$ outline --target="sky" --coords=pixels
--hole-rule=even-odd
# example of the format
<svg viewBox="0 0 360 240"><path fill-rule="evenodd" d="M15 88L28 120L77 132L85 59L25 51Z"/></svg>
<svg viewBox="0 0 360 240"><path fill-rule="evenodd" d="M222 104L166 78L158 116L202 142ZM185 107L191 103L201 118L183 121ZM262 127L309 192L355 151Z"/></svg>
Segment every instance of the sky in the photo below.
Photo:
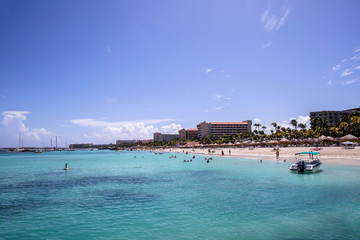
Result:
<svg viewBox="0 0 360 240"><path fill-rule="evenodd" d="M273 121L287 127L292 118L308 124L310 111L339 110L359 107L360 77L360 0L276 1L227 0L223 1L199 0L92 1L0 0L0 147L19 147L19 133L24 146L48 147L58 136L58 146L64 146L74 143L87 143L108 144L120 139L151 139L154 132L175 133L181 128L194 128L202 121L212 122L252 120L270 128Z"/></svg>

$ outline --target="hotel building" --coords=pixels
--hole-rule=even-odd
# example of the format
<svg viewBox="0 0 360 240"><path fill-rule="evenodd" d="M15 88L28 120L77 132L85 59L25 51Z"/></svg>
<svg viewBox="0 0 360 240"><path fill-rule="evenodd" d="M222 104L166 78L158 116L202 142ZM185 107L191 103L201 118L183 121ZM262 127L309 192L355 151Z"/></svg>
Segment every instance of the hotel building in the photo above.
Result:
<svg viewBox="0 0 360 240"><path fill-rule="evenodd" d="M154 142L161 141L170 141L180 138L180 134L163 134L159 132L155 132L157 133L154 133Z"/></svg>
<svg viewBox="0 0 360 240"><path fill-rule="evenodd" d="M184 139L193 139L197 137L198 137L198 129L186 129L182 128L184 129L179 130L180 137Z"/></svg>
<svg viewBox="0 0 360 240"><path fill-rule="evenodd" d="M360 107L358 108L356 108L338 111L332 111L326 110L314 112L310 112L310 119L311 123L312 121L315 117L320 117L324 119L326 119L329 124L337 124L340 122L340 118L345 114L350 114L355 111L358 111L360 114Z"/></svg>
<svg viewBox="0 0 360 240"><path fill-rule="evenodd" d="M207 123L204 121L198 124L197 127L198 131L198 135L199 137L203 137L211 135L214 135L219 137L224 135L235 134L245 132L251 132L252 121L250 120L245 120L247 121L239 122L211 122Z"/></svg>

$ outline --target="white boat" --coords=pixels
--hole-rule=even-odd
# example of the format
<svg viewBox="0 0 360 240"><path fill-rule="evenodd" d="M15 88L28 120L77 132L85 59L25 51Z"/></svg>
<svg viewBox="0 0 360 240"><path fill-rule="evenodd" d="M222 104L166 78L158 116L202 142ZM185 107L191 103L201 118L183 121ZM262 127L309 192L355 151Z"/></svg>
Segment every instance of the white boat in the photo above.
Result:
<svg viewBox="0 0 360 240"><path fill-rule="evenodd" d="M297 162L291 165L290 167L290 171L300 173L310 173L318 171L322 163L320 160L320 153L318 152L299 152L301 153L296 153L295 155Z"/></svg>

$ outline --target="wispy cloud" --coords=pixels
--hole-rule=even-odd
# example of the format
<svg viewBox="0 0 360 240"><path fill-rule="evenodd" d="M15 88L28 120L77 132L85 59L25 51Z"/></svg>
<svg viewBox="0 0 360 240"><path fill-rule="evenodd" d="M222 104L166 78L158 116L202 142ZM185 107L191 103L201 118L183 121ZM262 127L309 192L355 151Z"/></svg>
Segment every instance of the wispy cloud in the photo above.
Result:
<svg viewBox="0 0 360 240"><path fill-rule="evenodd" d="M0 99L6 99L6 96L0 94Z"/></svg>
<svg viewBox="0 0 360 240"><path fill-rule="evenodd" d="M350 70L352 69L350 68L345 70L344 70L341 75L341 77L345 77L350 75L354 72Z"/></svg>
<svg viewBox="0 0 360 240"><path fill-rule="evenodd" d="M213 96L213 100L215 100L216 104L212 110L206 109L205 112L212 112L221 110L230 105L231 105L231 97L227 96L226 96L223 94L214 94Z"/></svg>
<svg viewBox="0 0 360 240"><path fill-rule="evenodd" d="M270 45L271 47L272 41L270 40L268 41L264 44L262 45L262 49L268 48Z"/></svg>
<svg viewBox="0 0 360 240"><path fill-rule="evenodd" d="M358 81L358 79L354 79L352 80L348 80L350 81L343 82L343 85L347 85L352 84Z"/></svg>
<svg viewBox="0 0 360 240"><path fill-rule="evenodd" d="M331 81L327 80L327 85L330 86L343 86L348 85L354 83L359 79L360 79L360 66L358 62L356 62L360 60L360 48L353 48L356 50L352 50L352 51L351 55L345 58L342 58L341 62L331 68L331 72L329 72L329 74ZM353 80L349 80L350 76ZM355 56L354 54L355 51Z"/></svg>
<svg viewBox="0 0 360 240"><path fill-rule="evenodd" d="M215 99L217 102L221 102L223 100L224 96L225 95L217 94L215 95Z"/></svg>
<svg viewBox="0 0 360 240"><path fill-rule="evenodd" d="M106 46L106 49L109 54L111 54L111 50L110 47Z"/></svg>
<svg viewBox="0 0 360 240"><path fill-rule="evenodd" d="M210 68L205 68L205 73L211 73L212 71L212 69Z"/></svg>
<svg viewBox="0 0 360 240"><path fill-rule="evenodd" d="M339 70L341 67L341 65L337 65L331 68L333 69L331 70L335 71Z"/></svg>
<svg viewBox="0 0 360 240"><path fill-rule="evenodd" d="M271 14L270 9L265 10L260 19L262 25L264 29L265 30L269 32L273 31L277 31L281 29L280 28L284 26L289 15L291 11L291 8L289 8L283 7L280 13L272 13Z"/></svg>
<svg viewBox="0 0 360 240"><path fill-rule="evenodd" d="M350 58L350 61L359 61L360 60L360 56L358 55L356 56L354 56Z"/></svg>
<svg viewBox="0 0 360 240"><path fill-rule="evenodd" d="M258 118L253 119L254 122L260 123L262 120Z"/></svg>

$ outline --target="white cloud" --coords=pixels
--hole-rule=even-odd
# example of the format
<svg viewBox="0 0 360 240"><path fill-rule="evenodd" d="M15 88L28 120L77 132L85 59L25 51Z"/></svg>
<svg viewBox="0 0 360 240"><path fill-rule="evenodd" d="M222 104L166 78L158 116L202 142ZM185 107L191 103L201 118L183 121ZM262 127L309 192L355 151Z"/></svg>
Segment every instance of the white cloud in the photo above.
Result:
<svg viewBox="0 0 360 240"><path fill-rule="evenodd" d="M271 32L272 31L278 31L281 27L285 25L286 20L288 17L291 11L291 9L283 6L282 11L281 17L279 17L275 14L270 14L270 10L268 9L264 12L260 19L261 22L263 26L264 30Z"/></svg>
<svg viewBox="0 0 360 240"><path fill-rule="evenodd" d="M352 79L354 80L350 80L343 83L343 85L347 85L352 84L358 81L358 79Z"/></svg>
<svg viewBox="0 0 360 240"><path fill-rule="evenodd" d="M263 120L260 120L262 119L256 118L252 121L259 123Z"/></svg>
<svg viewBox="0 0 360 240"><path fill-rule="evenodd" d="M212 69L210 68L205 68L205 72L208 73L212 72Z"/></svg>
<svg viewBox="0 0 360 240"><path fill-rule="evenodd" d="M353 73L350 68L345 70L344 70L341 75L341 77L344 77L352 74Z"/></svg>
<svg viewBox="0 0 360 240"><path fill-rule="evenodd" d="M339 70L341 67L341 65L337 65L331 68L333 69L331 70L335 71Z"/></svg>
<svg viewBox="0 0 360 240"><path fill-rule="evenodd" d="M282 127L289 128L293 128L293 125L290 124L290 122L292 119L296 119L298 124L303 123L304 125L305 123L307 127L310 127L310 118L309 116L305 116L299 115L298 118L293 118L295 117L290 118L290 120L284 120L282 123L278 124Z"/></svg>
<svg viewBox="0 0 360 240"><path fill-rule="evenodd" d="M357 70L360 70L360 64L359 66L357 66L353 69Z"/></svg>
<svg viewBox="0 0 360 240"><path fill-rule="evenodd" d="M333 85L332 81L328 81L328 85L331 85L329 86Z"/></svg>
<svg viewBox="0 0 360 240"><path fill-rule="evenodd" d="M284 25L287 18L290 13L291 9L289 8L287 9L286 9L283 15L280 19L277 27L276 30L278 30Z"/></svg>
<svg viewBox="0 0 360 240"><path fill-rule="evenodd" d="M114 142L120 139L128 140L133 139L149 139L153 138L153 133L159 131L165 133L178 133L176 132L182 128L180 124L173 123L156 128L153 124L157 124L165 122L176 121L172 119L148 120L139 121L121 122L110 122L102 121L91 119L75 119L70 121L72 123L84 127L88 127L92 128L97 129L91 134L84 135L89 141L101 143L107 143Z"/></svg>
<svg viewBox="0 0 360 240"><path fill-rule="evenodd" d="M354 56L349 60L352 61L356 61L360 60L360 56Z"/></svg>
<svg viewBox="0 0 360 240"><path fill-rule="evenodd" d="M355 52L360 52L360 48L359 48L354 51Z"/></svg>
<svg viewBox="0 0 360 240"><path fill-rule="evenodd" d="M262 49L268 48L270 45L271 47L272 41L270 40L268 41L264 44L262 45Z"/></svg>
<svg viewBox="0 0 360 240"><path fill-rule="evenodd" d="M175 134L179 133L177 132L183 127L180 124L172 123L171 124L163 126L160 127L161 131L161 133Z"/></svg>
<svg viewBox="0 0 360 240"><path fill-rule="evenodd" d="M225 95L217 94L216 93L215 98L217 102L221 102L223 100L224 96Z"/></svg>
<svg viewBox="0 0 360 240"><path fill-rule="evenodd" d="M215 111L216 111L220 110L224 108L224 106L217 106L219 107L215 107Z"/></svg>
<svg viewBox="0 0 360 240"><path fill-rule="evenodd" d="M6 111L2 113L3 118L1 122L1 126L0 127L2 132L0 142L1 140L1 145L6 145L10 144L13 146L18 146L18 134L20 133L22 137L27 141L27 145L31 144L31 146L37 146L41 141L43 137L48 137L53 133L44 128L37 128L31 129L25 126L24 122L27 118L27 115L31 113L27 111Z"/></svg>

